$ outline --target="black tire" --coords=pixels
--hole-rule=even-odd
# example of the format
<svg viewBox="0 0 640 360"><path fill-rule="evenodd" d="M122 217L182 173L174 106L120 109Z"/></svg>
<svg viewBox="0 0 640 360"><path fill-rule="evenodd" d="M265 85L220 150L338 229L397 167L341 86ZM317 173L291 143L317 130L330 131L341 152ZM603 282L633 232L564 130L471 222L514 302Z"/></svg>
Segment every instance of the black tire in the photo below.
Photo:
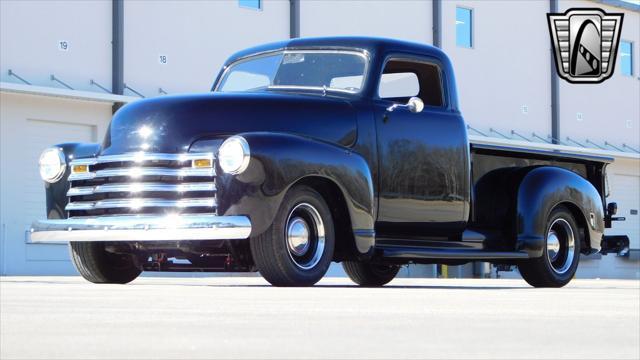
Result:
<svg viewBox="0 0 640 360"><path fill-rule="evenodd" d="M307 186L295 186L287 192L271 226L263 233L250 239L251 252L256 266L263 277L274 286L310 286L315 284L325 275L333 258L334 246L334 227L331 213L325 201L319 193ZM302 207L307 210L307 205L311 206L319 217L324 230L324 245L320 246L319 236L311 230L313 219L307 219L309 228L308 239L309 246L307 251L312 251L306 255L298 257L292 254L287 237L287 229L294 213L297 219L305 217L304 213L296 213ZM305 262L305 256L310 257L309 261ZM302 267L308 263L308 268ZM314 245L314 236L316 236Z"/></svg>
<svg viewBox="0 0 640 360"><path fill-rule="evenodd" d="M106 252L104 243L96 242L71 242L69 247L72 261L77 270L84 279L93 283L100 283L123 284L129 283L138 277L142 271L135 263L131 255L117 254Z"/></svg>
<svg viewBox="0 0 640 360"><path fill-rule="evenodd" d="M385 285L395 278L401 267L394 265L385 265L373 264L365 262L355 261L343 261L342 264L344 270L351 280L360 286L373 287L379 287Z"/></svg>
<svg viewBox="0 0 640 360"><path fill-rule="evenodd" d="M581 242L579 229L571 212L563 206L559 206L552 211L547 222L544 248L542 257L525 260L518 265L519 271L526 282L535 287L561 287L567 284L574 276L578 266L580 255L580 248ZM560 234L555 237L560 239L557 253L556 260L552 260L556 252L552 251L550 252L548 244L552 235L553 228L555 233ZM568 247L562 237L569 234L561 235L562 232L570 233L573 238L573 252L570 252ZM557 224L561 224L556 230Z"/></svg>

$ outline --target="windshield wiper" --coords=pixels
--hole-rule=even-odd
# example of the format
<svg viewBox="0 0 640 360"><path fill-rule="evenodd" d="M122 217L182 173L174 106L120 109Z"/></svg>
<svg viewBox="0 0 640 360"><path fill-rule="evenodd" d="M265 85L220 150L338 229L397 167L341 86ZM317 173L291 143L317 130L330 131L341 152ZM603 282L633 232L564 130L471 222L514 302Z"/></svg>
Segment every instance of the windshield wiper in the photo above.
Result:
<svg viewBox="0 0 640 360"><path fill-rule="evenodd" d="M334 88L323 86L311 86L289 85L272 85L267 87L268 90L304 90L321 91L324 95L328 91L337 92L341 93L354 94L358 91L353 90Z"/></svg>

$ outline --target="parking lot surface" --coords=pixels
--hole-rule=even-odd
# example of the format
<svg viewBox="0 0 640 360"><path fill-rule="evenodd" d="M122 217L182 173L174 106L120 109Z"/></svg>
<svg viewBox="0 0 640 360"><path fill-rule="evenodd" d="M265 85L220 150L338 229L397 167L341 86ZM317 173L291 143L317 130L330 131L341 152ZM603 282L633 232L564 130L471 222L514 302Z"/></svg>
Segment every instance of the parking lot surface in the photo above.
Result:
<svg viewBox="0 0 640 360"><path fill-rule="evenodd" d="M574 280L567 287L559 289L533 289L521 280L485 279L397 279L384 288L357 288L344 278L328 278L311 288L273 288L260 278L226 277L175 278L142 277L128 285L93 285L77 277L2 277L0 281L0 358L169 358L173 359L222 358L552 358L640 358L640 280Z"/></svg>

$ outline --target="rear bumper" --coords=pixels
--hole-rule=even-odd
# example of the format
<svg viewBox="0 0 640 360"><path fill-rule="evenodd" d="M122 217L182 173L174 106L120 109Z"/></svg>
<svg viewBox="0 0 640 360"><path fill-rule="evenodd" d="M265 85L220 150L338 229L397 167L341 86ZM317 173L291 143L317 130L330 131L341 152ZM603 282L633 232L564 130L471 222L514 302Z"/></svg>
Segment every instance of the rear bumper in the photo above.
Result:
<svg viewBox="0 0 640 360"><path fill-rule="evenodd" d="M621 256L628 255L630 250L629 248L630 244L628 236L624 235L611 235L609 236L604 236L601 244L601 248L600 253L604 255L611 253L615 253Z"/></svg>
<svg viewBox="0 0 640 360"><path fill-rule="evenodd" d="M164 241L245 239L249 237L251 232L251 223L248 217L244 216L188 215L159 216L143 216L111 216L84 218L75 218L56 220L41 220L33 222L31 230L31 242L53 242L86 241L92 242L103 241Z"/></svg>

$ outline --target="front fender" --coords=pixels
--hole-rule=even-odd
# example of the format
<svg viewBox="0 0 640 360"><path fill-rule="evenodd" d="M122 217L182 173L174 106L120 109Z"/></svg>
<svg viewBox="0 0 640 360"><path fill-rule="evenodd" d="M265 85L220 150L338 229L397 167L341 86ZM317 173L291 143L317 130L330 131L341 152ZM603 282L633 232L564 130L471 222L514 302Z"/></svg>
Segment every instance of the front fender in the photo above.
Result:
<svg viewBox="0 0 640 360"><path fill-rule="evenodd" d="M523 250L528 252L530 257L542 257L545 240L548 217L552 210L559 204L567 203L578 209L581 217L575 220L580 224L585 224L591 252L597 252L600 248L600 244L604 231L604 212L600 195L593 185L584 178L573 172L559 167L544 166L533 168L527 172L520 183L517 194L517 235L516 250Z"/></svg>
<svg viewBox="0 0 640 360"><path fill-rule="evenodd" d="M296 135L279 133L245 133L240 135L246 139L250 148L251 158L248 168L242 174L234 176L222 173L221 169L217 167L218 211L219 215L249 215L252 223L252 237L265 231L273 222L277 211L286 192L291 186L303 178L312 177L320 177L330 180L339 187L345 198L358 250L363 253L368 252L373 243L375 211L374 190L371 172L365 159L348 148Z"/></svg>
<svg viewBox="0 0 640 360"><path fill-rule="evenodd" d="M67 203L67 192L69 188L69 182L67 181L70 171L68 165L73 159L76 159L97 156L101 145L94 143L64 143L53 146L62 150L64 154L67 167L65 172L61 179L54 183L45 182L46 203L47 219L62 219L67 218L67 213L64 209Z"/></svg>

